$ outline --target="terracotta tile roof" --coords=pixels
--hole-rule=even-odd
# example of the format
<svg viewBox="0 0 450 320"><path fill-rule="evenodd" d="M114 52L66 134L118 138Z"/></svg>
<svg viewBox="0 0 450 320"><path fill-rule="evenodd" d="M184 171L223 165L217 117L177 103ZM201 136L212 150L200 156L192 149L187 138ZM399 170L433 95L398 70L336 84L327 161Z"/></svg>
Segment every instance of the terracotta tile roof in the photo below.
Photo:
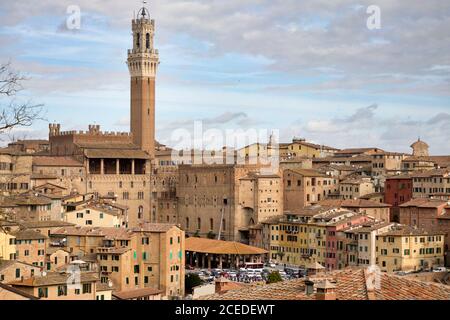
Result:
<svg viewBox="0 0 450 320"><path fill-rule="evenodd" d="M351 233L366 233L370 232L387 227L395 224L391 222L385 222L373 221L369 221L362 224L361 227L346 231L346 232Z"/></svg>
<svg viewBox="0 0 450 320"><path fill-rule="evenodd" d="M270 224L277 223L284 217L283 215L279 215L277 216L273 216L269 217L266 219L260 222L262 225L266 224Z"/></svg>
<svg viewBox="0 0 450 320"><path fill-rule="evenodd" d="M22 291L9 285L4 284L0 283L0 289L2 289L13 293L21 296L30 300L38 300L39 298Z"/></svg>
<svg viewBox="0 0 450 320"><path fill-rule="evenodd" d="M33 165L38 166L55 166L76 167L82 167L83 163L78 161L75 159L71 157L61 156L34 156L33 159Z"/></svg>
<svg viewBox="0 0 450 320"><path fill-rule="evenodd" d="M108 283L103 283L99 281L97 281L96 284L96 292L105 291L109 291L114 290L114 286L110 286Z"/></svg>
<svg viewBox="0 0 450 320"><path fill-rule="evenodd" d="M319 205L326 206L334 207L351 208L384 208L391 207L391 205L384 203L379 203L374 201L363 199L327 199L319 202Z"/></svg>
<svg viewBox="0 0 450 320"><path fill-rule="evenodd" d="M356 155L358 156L346 157L337 156L331 157L319 158L315 158L313 159L313 163L334 163L339 162L337 163L346 162L352 163L361 162L366 162L371 164L372 160L371 156L365 155Z"/></svg>
<svg viewBox="0 0 450 320"><path fill-rule="evenodd" d="M45 196L40 194L36 195L31 193L26 193L28 194L23 194L15 196L9 198L11 202L13 202L17 205L21 206L38 205L48 205L52 203L51 199Z"/></svg>
<svg viewBox="0 0 450 320"><path fill-rule="evenodd" d="M17 265L15 264L20 264L38 269L40 268L40 267L27 263L17 260L0 260L0 271L4 270L9 267L12 266Z"/></svg>
<svg viewBox="0 0 450 320"><path fill-rule="evenodd" d="M355 166L345 165L335 164L331 164L329 165L325 165L319 168L318 170L327 170L329 169L341 171L355 171L359 168L353 167Z"/></svg>
<svg viewBox="0 0 450 320"><path fill-rule="evenodd" d="M250 172L245 176L239 179L242 180L250 180L262 178L271 178L275 179L280 178L280 176L276 174L261 174L253 172Z"/></svg>
<svg viewBox="0 0 450 320"><path fill-rule="evenodd" d="M380 277L380 288L368 289L367 284L368 276L364 270L359 268L350 268L316 275L308 278L314 283L314 288L316 288L325 281L334 286L337 300L450 300L450 288L446 286L427 282L423 282L385 273L382 273ZM315 294L307 295L306 292L305 279L296 279L277 283L234 290L221 294L216 294L200 298L206 300L315 300Z"/></svg>
<svg viewBox="0 0 450 320"><path fill-rule="evenodd" d="M289 172L290 171L306 177L326 177L330 178L332 177L328 176L317 170L311 169L302 169L298 168L300 169L289 169L285 170L285 172Z"/></svg>
<svg viewBox="0 0 450 320"><path fill-rule="evenodd" d="M44 235L39 232L32 230L28 230L30 229L26 230L23 230L12 233L12 234L16 239L17 240L44 240L48 238L48 237Z"/></svg>
<svg viewBox="0 0 450 320"><path fill-rule="evenodd" d="M100 237L104 237L107 239L130 239L131 235L128 229L120 228L112 228L102 227L104 228L96 227L82 227L77 226L73 227L64 227L56 230L52 232L52 235L59 236L65 236L69 235L74 236L85 236Z"/></svg>
<svg viewBox="0 0 450 320"><path fill-rule="evenodd" d="M358 198L368 200L370 199L380 197L384 197L384 193L376 192L368 194L367 194Z"/></svg>
<svg viewBox="0 0 450 320"><path fill-rule="evenodd" d="M50 272L43 276L36 276L16 282L12 282L11 285L18 287L33 287L46 286L67 284L68 279L71 275L68 273L64 273ZM95 282L99 279L95 273L80 273L80 280L82 283L89 282Z"/></svg>
<svg viewBox="0 0 450 320"><path fill-rule="evenodd" d="M419 198L415 198L405 203L400 205L400 207L410 207L429 208L438 208L449 203L446 201L437 199Z"/></svg>
<svg viewBox="0 0 450 320"><path fill-rule="evenodd" d="M259 248L246 245L241 243L229 241L225 241L202 238L191 237L186 239L185 247L185 251L197 252L202 253L220 254L235 255L259 255L268 253L268 251Z"/></svg>
<svg viewBox="0 0 450 320"><path fill-rule="evenodd" d="M12 199L8 198L4 198L0 200L0 207L7 208L17 207L17 203L16 205L15 203Z"/></svg>
<svg viewBox="0 0 450 320"><path fill-rule="evenodd" d="M399 174L401 175L397 175L387 176L386 178L387 180L404 179L412 179L412 175L408 174Z"/></svg>
<svg viewBox="0 0 450 320"><path fill-rule="evenodd" d="M316 205L312 205L302 208L300 208L295 211L286 211L285 210L284 215L291 215L300 216L311 217L315 215L329 211L333 209L333 207L328 206Z"/></svg>
<svg viewBox="0 0 450 320"><path fill-rule="evenodd" d="M447 156L430 156L429 158L437 164L438 166L443 167L450 167L450 156L446 155Z"/></svg>
<svg viewBox="0 0 450 320"><path fill-rule="evenodd" d="M441 177L448 176L448 175L450 171L447 169L434 169L430 170L427 170L423 172L421 172L413 173L412 176L414 178L422 178L437 177Z"/></svg>
<svg viewBox="0 0 450 320"><path fill-rule="evenodd" d="M383 237L388 236L420 236L441 235L445 235L446 232L444 231L431 230L431 231L419 228L415 228L408 225L395 225L397 226L393 226L390 230L379 235Z"/></svg>
<svg viewBox="0 0 450 320"><path fill-rule="evenodd" d="M116 298L120 300L127 300L140 298L149 296L156 295L163 293L164 291L159 289L153 288L140 288L142 289L137 289L129 290L125 291L115 292L111 295Z"/></svg>
<svg viewBox="0 0 450 320"><path fill-rule="evenodd" d="M0 154L14 155L31 156L32 156L32 154L24 152L25 151L20 151L13 147L6 147L4 148L0 148Z"/></svg>
<svg viewBox="0 0 450 320"><path fill-rule="evenodd" d="M368 152L384 152L384 150L377 148L347 148L349 149L344 149L337 152L336 155L347 155L364 154Z"/></svg>
<svg viewBox="0 0 450 320"><path fill-rule="evenodd" d="M430 157L424 156L409 156L402 161L405 162L415 162L419 161L426 162L434 162Z"/></svg>
<svg viewBox="0 0 450 320"><path fill-rule="evenodd" d="M51 221L34 221L22 222L20 223L23 227L27 229L40 228L47 228L60 227L71 226L75 226L75 224L67 222L61 221L55 221L49 220Z"/></svg>

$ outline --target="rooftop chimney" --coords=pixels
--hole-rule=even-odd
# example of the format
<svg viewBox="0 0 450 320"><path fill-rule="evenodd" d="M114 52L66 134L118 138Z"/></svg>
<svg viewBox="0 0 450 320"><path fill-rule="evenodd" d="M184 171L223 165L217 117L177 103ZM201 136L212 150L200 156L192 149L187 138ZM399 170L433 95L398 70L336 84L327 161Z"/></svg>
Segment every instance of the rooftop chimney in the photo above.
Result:
<svg viewBox="0 0 450 320"><path fill-rule="evenodd" d="M308 278L306 281L305 279L305 294L308 296L312 295L314 292L314 282L309 280Z"/></svg>
<svg viewBox="0 0 450 320"><path fill-rule="evenodd" d="M336 300L336 295L335 288L336 290L336 285L328 280L326 280L319 282L316 286L316 300Z"/></svg>

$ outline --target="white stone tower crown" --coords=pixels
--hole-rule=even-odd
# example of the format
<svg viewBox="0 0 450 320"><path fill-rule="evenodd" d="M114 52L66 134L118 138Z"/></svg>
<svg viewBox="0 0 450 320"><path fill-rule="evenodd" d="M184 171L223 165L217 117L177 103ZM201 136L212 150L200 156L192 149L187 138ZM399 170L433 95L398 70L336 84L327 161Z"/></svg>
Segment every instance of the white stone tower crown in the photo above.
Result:
<svg viewBox="0 0 450 320"><path fill-rule="evenodd" d="M138 17L132 20L133 44L133 49L128 50L128 63L129 71L131 76L139 76L156 77L157 68L159 63L159 55L158 50L154 48L155 21L151 19L148 10L144 8L141 8L138 13Z"/></svg>

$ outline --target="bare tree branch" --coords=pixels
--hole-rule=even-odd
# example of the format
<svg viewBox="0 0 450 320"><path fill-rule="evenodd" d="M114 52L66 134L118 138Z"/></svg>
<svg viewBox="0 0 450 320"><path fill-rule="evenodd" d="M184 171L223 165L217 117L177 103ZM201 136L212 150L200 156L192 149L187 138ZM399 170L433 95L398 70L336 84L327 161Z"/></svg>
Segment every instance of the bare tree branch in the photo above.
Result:
<svg viewBox="0 0 450 320"><path fill-rule="evenodd" d="M19 72L14 71L11 67L11 63L10 62L0 65L0 95L12 96L23 89L21 82L28 79L20 74Z"/></svg>
<svg viewBox="0 0 450 320"><path fill-rule="evenodd" d="M43 105L33 105L30 100L26 103L16 103L14 97L23 88L21 83L28 79L12 69L10 62L0 65L0 97L3 96L11 97L11 100L7 106L2 106L2 109L0 113L0 133L11 130L16 127L28 127L38 120L46 120L41 117L43 110Z"/></svg>

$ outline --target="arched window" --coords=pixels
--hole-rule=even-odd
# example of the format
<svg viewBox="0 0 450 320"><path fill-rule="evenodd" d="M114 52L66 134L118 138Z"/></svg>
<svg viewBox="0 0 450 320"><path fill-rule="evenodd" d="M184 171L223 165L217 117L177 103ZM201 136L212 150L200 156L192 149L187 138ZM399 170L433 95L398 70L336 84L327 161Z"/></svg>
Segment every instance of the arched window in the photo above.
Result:
<svg viewBox="0 0 450 320"><path fill-rule="evenodd" d="M140 33L137 33L136 38L136 44L137 48L140 48Z"/></svg>
<svg viewBox="0 0 450 320"><path fill-rule="evenodd" d="M226 221L224 218L222 221L222 231L225 231L226 229Z"/></svg>
<svg viewBox="0 0 450 320"><path fill-rule="evenodd" d="M186 221L186 229L189 229L189 219L187 216Z"/></svg>
<svg viewBox="0 0 450 320"><path fill-rule="evenodd" d="M148 32L146 35L146 49L149 49L150 47L150 36Z"/></svg>
<svg viewBox="0 0 450 320"><path fill-rule="evenodd" d="M201 228L201 218L198 218L197 221L197 229L200 230Z"/></svg>
<svg viewBox="0 0 450 320"><path fill-rule="evenodd" d="M214 221L211 217L210 222L210 230L213 230L214 226Z"/></svg>
<svg viewBox="0 0 450 320"><path fill-rule="evenodd" d="M139 206L138 209L138 219L142 219L143 217L143 206Z"/></svg>

